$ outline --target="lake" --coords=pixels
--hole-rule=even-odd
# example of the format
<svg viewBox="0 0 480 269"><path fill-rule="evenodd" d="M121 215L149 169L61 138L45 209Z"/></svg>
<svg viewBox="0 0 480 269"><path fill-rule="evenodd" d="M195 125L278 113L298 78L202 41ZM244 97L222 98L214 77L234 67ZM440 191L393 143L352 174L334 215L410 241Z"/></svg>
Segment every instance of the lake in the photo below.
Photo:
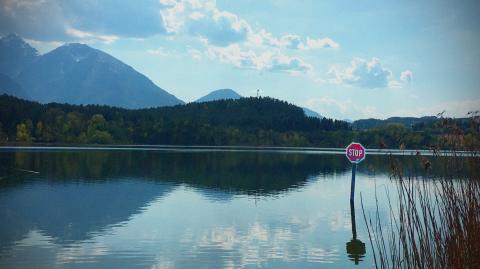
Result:
<svg viewBox="0 0 480 269"><path fill-rule="evenodd" d="M360 201L361 194L365 211L370 213L376 210L375 193L379 194L379 217L388 224L389 210L385 195L386 191L395 192L395 182L389 177L391 155L370 155L358 166L354 209L350 204L351 165L344 155L330 152L269 150L226 150L184 148L144 149L119 148L115 149L33 148L2 148L0 152L0 268L286 268L373 268L373 259ZM413 174L426 175L418 156L395 156ZM445 159L438 157L431 157L433 167Z"/></svg>

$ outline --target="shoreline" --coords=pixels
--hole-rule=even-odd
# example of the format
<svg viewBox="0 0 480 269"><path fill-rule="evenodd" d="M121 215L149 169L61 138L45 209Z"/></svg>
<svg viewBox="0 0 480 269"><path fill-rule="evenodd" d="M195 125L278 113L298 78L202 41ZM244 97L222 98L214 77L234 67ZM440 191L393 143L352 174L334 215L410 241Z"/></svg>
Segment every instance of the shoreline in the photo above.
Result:
<svg viewBox="0 0 480 269"><path fill-rule="evenodd" d="M196 145L153 145L145 144L141 145L129 144L105 144L107 145L91 144L76 145L66 144L23 144L19 145L13 144L4 144L0 146L0 151L19 150L23 151L34 150L44 150L48 151L63 150L125 150L166 151L189 152L265 152L292 153L319 154L345 154L345 148L301 147L275 146L218 146ZM422 156L435 156L439 157L446 156L475 157L480 157L480 153L473 151L435 150L413 149L366 149L366 153L370 155Z"/></svg>

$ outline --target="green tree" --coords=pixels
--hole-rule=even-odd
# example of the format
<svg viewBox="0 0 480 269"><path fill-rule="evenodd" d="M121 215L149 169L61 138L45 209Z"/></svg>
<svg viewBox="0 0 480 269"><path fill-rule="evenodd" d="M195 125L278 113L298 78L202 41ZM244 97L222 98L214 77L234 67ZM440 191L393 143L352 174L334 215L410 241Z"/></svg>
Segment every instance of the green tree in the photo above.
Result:
<svg viewBox="0 0 480 269"><path fill-rule="evenodd" d="M18 141L31 142L32 140L31 134L27 124L25 123L19 123L21 124L17 124L16 129L17 130L16 135L16 140Z"/></svg>
<svg viewBox="0 0 480 269"><path fill-rule="evenodd" d="M1 142L5 142L9 139L8 138L7 134L3 132L2 124L0 121L0 144Z"/></svg>
<svg viewBox="0 0 480 269"><path fill-rule="evenodd" d="M103 115L101 114L96 114L92 116L92 117L89 121L89 122L87 130L87 138L90 143L103 144L112 143L113 139L110 133L106 130L105 130L107 123Z"/></svg>

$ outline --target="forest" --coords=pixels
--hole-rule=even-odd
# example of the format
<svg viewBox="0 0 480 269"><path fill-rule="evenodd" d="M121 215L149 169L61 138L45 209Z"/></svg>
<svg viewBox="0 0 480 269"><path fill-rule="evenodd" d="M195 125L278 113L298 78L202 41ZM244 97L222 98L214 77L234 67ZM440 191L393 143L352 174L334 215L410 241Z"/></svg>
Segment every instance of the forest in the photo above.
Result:
<svg viewBox="0 0 480 269"><path fill-rule="evenodd" d="M370 148L426 149L443 145L452 145L453 140L457 149L467 149L479 143L479 121L477 115L462 119L439 118L433 121L419 123L409 126L398 124L389 124L368 129L356 130L348 122L325 118L306 117L301 108L283 101L267 97L253 97L234 100L222 100L200 103L143 109L127 109L96 105L76 105L52 103L42 104L6 95L0 95L0 144L29 144L33 143L52 144L148 144L161 145L260 146L301 146L324 147L344 147L352 141L357 141Z"/></svg>

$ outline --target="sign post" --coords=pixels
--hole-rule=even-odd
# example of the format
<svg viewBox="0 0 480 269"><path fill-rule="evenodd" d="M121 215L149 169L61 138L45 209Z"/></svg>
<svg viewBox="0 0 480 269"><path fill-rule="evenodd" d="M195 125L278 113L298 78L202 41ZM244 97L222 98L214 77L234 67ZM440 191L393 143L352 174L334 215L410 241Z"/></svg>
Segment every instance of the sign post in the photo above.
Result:
<svg viewBox="0 0 480 269"><path fill-rule="evenodd" d="M355 180L356 168L357 164L364 160L366 154L365 149L360 143L352 142L346 149L346 156L348 160L352 163L352 176L351 185L350 202L354 202L355 184Z"/></svg>

